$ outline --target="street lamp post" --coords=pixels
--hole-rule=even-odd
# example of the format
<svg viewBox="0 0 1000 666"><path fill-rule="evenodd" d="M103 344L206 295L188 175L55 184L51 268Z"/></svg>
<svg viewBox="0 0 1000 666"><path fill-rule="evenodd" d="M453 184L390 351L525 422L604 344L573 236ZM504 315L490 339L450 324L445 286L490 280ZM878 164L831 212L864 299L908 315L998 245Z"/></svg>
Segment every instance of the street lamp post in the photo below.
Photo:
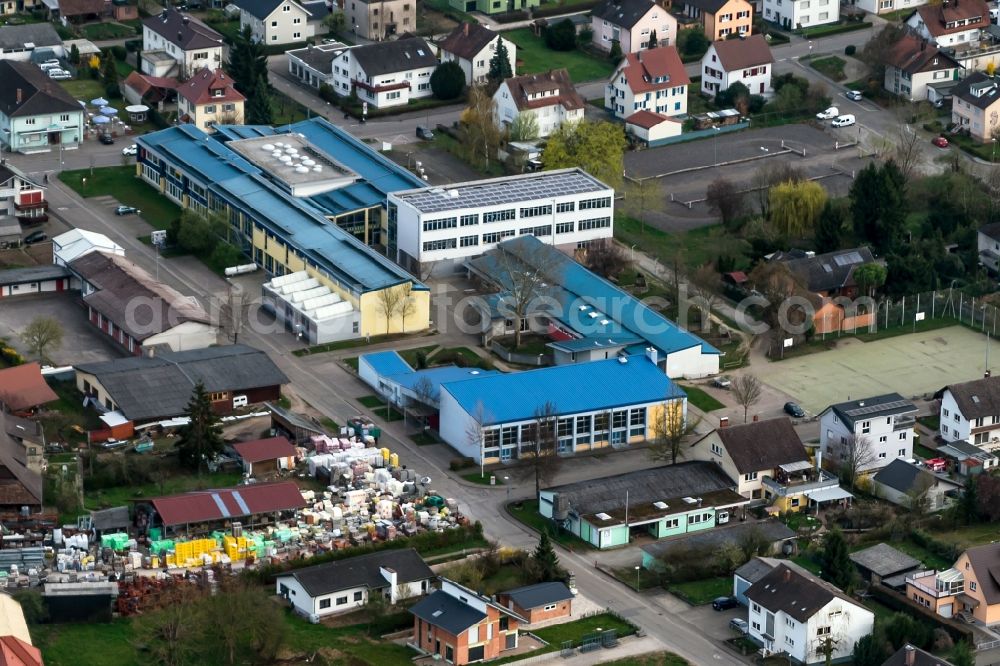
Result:
<svg viewBox="0 0 1000 666"><path fill-rule="evenodd" d="M641 566L637 565L633 568L635 568L636 574L636 592L638 593L640 590L640 567Z"/></svg>
<svg viewBox="0 0 1000 666"><path fill-rule="evenodd" d="M504 476L503 479L504 483L506 487L507 502L509 505L510 499L510 484L509 486L510 477L508 476Z"/></svg>
<svg viewBox="0 0 1000 666"><path fill-rule="evenodd" d="M630 263L634 263L634 250L637 244L633 244L630 248Z"/></svg>
<svg viewBox="0 0 1000 666"><path fill-rule="evenodd" d="M717 126L713 127L714 132L713 136L714 158L714 166L718 168L718 159L717 142L718 136L721 132L721 128Z"/></svg>

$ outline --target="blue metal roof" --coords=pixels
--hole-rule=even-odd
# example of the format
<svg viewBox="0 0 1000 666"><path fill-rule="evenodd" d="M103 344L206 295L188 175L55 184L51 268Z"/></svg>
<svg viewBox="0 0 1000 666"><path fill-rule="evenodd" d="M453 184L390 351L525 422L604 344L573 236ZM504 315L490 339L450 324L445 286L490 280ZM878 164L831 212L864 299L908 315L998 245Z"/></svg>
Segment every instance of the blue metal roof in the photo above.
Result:
<svg viewBox="0 0 1000 666"><path fill-rule="evenodd" d="M414 391L421 380L426 379L430 384L430 397L436 401L439 397L441 384L493 375L502 374L494 370L482 370L474 368L463 368L451 365L406 372L387 377L410 391Z"/></svg>
<svg viewBox="0 0 1000 666"><path fill-rule="evenodd" d="M190 124L183 124L137 137L135 142L163 155L175 163L183 165L185 170L196 179L207 184L224 180L246 174L260 173L260 169L238 154L217 141L211 140L207 134Z"/></svg>
<svg viewBox="0 0 1000 666"><path fill-rule="evenodd" d="M410 365L395 351L389 351L375 352L361 355L359 361L363 361L373 368L378 375L382 377L413 371Z"/></svg>
<svg viewBox="0 0 1000 666"><path fill-rule="evenodd" d="M595 274L560 251L531 235L524 235L498 244L498 251L507 252L521 262L545 275L550 283L543 295L555 300L560 307L547 309L548 314L582 337L597 339L615 338L631 335L658 349L661 353L668 354L699 346L703 354L720 354L718 350L697 336L681 328L628 293ZM502 285L510 285L510 279L505 270L492 254L468 262L476 269L491 276Z"/></svg>
<svg viewBox="0 0 1000 666"><path fill-rule="evenodd" d="M509 374L482 375L472 379L442 383L441 390L449 393L468 414L476 416L481 404L484 425L530 420L549 401L558 415L607 410L683 397L685 393L644 356L628 358L624 362L614 359L550 367Z"/></svg>
<svg viewBox="0 0 1000 666"><path fill-rule="evenodd" d="M562 341L555 341L548 344L548 346L567 352L577 352L605 348L612 348L621 346L628 347L643 342L641 338L626 333L610 337L603 337L591 336Z"/></svg>

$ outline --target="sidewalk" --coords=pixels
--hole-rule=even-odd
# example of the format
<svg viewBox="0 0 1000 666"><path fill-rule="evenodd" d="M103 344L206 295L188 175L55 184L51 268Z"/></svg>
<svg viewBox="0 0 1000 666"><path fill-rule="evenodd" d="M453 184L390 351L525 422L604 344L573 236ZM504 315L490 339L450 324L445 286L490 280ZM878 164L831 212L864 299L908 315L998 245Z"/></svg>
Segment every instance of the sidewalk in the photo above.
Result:
<svg viewBox="0 0 1000 666"><path fill-rule="evenodd" d="M610 649L599 649L584 653L577 653L570 657L561 657L558 651L544 656L548 658L538 658L532 659L532 663L537 664L557 663L569 666L590 666L618 660L626 657L642 655L666 650L666 646L656 639L649 636L620 639L617 647Z"/></svg>

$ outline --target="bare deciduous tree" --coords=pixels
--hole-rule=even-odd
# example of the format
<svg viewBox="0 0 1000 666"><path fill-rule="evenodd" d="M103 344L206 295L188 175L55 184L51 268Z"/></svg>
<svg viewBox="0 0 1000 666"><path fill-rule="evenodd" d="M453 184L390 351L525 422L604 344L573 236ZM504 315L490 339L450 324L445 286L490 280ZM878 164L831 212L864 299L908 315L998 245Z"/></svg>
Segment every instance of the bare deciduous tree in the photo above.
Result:
<svg viewBox="0 0 1000 666"><path fill-rule="evenodd" d="M396 308L397 313L400 317L401 321L401 332L406 333L405 322L407 318L413 316L416 312L416 301L412 294L412 283L408 282L397 287L401 292L398 304Z"/></svg>
<svg viewBox="0 0 1000 666"><path fill-rule="evenodd" d="M745 374L737 377L731 382L730 390L739 405L743 407L744 411L744 424L748 419L748 412L749 408L758 402L762 393L762 386L760 381L755 375L749 374Z"/></svg>
<svg viewBox="0 0 1000 666"><path fill-rule="evenodd" d="M586 250L586 258L585 263L588 269L606 278L614 278L629 266L629 261L621 247L613 239L600 239L590 243Z"/></svg>
<svg viewBox="0 0 1000 666"><path fill-rule="evenodd" d="M63 338L63 328L56 318L45 316L39 316L34 319L25 327L20 336L22 341L37 358L41 363L47 359L47 352L52 349L57 349L61 346Z"/></svg>
<svg viewBox="0 0 1000 666"><path fill-rule="evenodd" d="M477 401L475 409L471 419L467 421L465 432L466 440L470 448L479 451L480 459L480 467L482 472L484 461L485 439L486 431L485 424L489 417L482 401Z"/></svg>
<svg viewBox="0 0 1000 666"><path fill-rule="evenodd" d="M751 181L750 187L754 192L754 197L756 201L758 210L763 217L768 217L769 213L771 187L782 182L797 182L802 180L802 173L789 163L778 162L759 167L754 171Z"/></svg>
<svg viewBox="0 0 1000 666"><path fill-rule="evenodd" d="M720 277L714 266L709 263L700 267L689 276L690 283L700 300L698 304L703 332L710 330L711 311L718 297L720 284Z"/></svg>
<svg viewBox="0 0 1000 666"><path fill-rule="evenodd" d="M844 456L841 466L841 474L843 479L848 482L852 490L854 489L858 476L876 461L876 452L869 437L865 435L853 435L848 437L846 443L842 445L842 452Z"/></svg>
<svg viewBox="0 0 1000 666"><path fill-rule="evenodd" d="M913 170L920 159L922 142L920 136L904 121L908 120L902 115L908 111L901 111L897 115L897 123L894 145L891 155L904 177L908 180Z"/></svg>
<svg viewBox="0 0 1000 666"><path fill-rule="evenodd" d="M555 404L547 401L535 409L534 420L529 426L528 443L522 442L523 456L532 472L535 482L535 497L539 496L542 484L551 482L558 470L562 460L558 453L556 427L558 419Z"/></svg>
<svg viewBox="0 0 1000 666"><path fill-rule="evenodd" d="M732 181L722 178L718 178L710 184L706 190L705 199L710 211L718 215L725 226L740 216L744 208L744 195Z"/></svg>
<svg viewBox="0 0 1000 666"><path fill-rule="evenodd" d="M678 458L683 457L682 444L687 437L695 432L696 427L700 421L687 418L683 408L683 401L674 396L667 396L665 404L657 410L651 410L650 428L653 438L649 450L649 457L655 461L670 461L672 465L677 463Z"/></svg>
<svg viewBox="0 0 1000 666"><path fill-rule="evenodd" d="M398 311L404 295L402 285L398 285L393 287L383 289L377 293L376 306L377 310L385 317L386 323L386 335L390 333L391 322L393 318Z"/></svg>
<svg viewBox="0 0 1000 666"><path fill-rule="evenodd" d="M548 278L541 268L535 268L546 263L542 257L526 257L524 262L503 247L497 247L495 256L506 277L506 293L500 304L501 311L509 314L508 318L514 320L514 349L520 348L522 336L522 323L532 315L539 298L546 293L552 280Z"/></svg>

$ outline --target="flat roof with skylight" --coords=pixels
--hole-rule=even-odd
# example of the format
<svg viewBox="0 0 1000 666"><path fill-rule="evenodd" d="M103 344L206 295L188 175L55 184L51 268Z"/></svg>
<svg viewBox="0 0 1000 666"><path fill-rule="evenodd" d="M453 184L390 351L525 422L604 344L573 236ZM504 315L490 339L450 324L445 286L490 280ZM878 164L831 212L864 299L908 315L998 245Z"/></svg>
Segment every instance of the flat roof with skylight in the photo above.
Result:
<svg viewBox="0 0 1000 666"><path fill-rule="evenodd" d="M358 175L315 146L299 133L287 133L273 136L254 137L229 141L226 145L257 166L283 185L295 196L306 197L350 185L359 179Z"/></svg>

